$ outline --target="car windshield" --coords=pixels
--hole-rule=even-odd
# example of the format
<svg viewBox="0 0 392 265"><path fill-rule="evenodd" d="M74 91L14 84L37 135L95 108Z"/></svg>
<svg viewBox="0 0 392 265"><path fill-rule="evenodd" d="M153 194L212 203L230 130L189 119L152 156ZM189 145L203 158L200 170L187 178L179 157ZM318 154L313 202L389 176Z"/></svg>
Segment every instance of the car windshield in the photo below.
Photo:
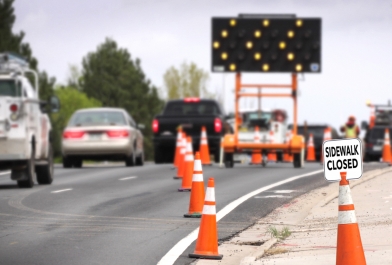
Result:
<svg viewBox="0 0 392 265"><path fill-rule="evenodd" d="M215 103L211 102L170 102L165 109L163 114L166 115L216 115L220 115L220 112L218 107Z"/></svg>
<svg viewBox="0 0 392 265"><path fill-rule="evenodd" d="M123 113L118 111L82 111L84 112L79 112L74 115L71 120L69 124L71 126L85 126L108 125L126 125L126 122Z"/></svg>
<svg viewBox="0 0 392 265"><path fill-rule="evenodd" d="M17 84L15 81L15 80L10 79L12 80L0 80L0 96L1 96L20 97L21 93L21 87L19 82L17 86Z"/></svg>

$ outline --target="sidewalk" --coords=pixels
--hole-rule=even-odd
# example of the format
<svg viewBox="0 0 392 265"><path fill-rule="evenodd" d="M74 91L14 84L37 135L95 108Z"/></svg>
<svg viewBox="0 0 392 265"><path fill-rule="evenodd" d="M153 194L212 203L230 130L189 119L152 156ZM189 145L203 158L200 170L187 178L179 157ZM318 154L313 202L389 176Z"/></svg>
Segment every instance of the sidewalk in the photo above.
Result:
<svg viewBox="0 0 392 265"><path fill-rule="evenodd" d="M194 263L198 265L229 264L254 265L301 265L305 264L330 265L336 263L337 222L338 209L337 200L339 186L337 182L303 195L275 210L267 216L259 220L255 225L241 233L237 236L219 246L219 253L225 255L221 261L201 260ZM367 264L388 265L392 264L392 166L387 168L370 171L364 174L361 179L351 181L350 185L361 236L366 258ZM292 234L284 240L279 241L271 237L267 231L269 227L274 227L280 230L284 227L288 227Z"/></svg>

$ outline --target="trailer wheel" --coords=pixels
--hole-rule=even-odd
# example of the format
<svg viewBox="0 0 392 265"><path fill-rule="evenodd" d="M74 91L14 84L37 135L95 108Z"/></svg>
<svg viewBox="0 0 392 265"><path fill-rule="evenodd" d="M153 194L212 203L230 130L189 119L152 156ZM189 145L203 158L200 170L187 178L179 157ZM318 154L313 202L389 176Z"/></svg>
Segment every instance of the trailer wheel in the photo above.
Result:
<svg viewBox="0 0 392 265"><path fill-rule="evenodd" d="M23 180L18 180L17 183L20 188L31 188L34 186L35 172L35 168L34 157L35 153L34 144L31 149L31 154L30 158L26 161L26 168L24 169L27 179Z"/></svg>
<svg viewBox="0 0 392 265"><path fill-rule="evenodd" d="M293 162L294 168L302 168L304 164L304 162L302 152L300 153L295 153L293 156Z"/></svg>
<svg viewBox="0 0 392 265"><path fill-rule="evenodd" d="M224 158L225 167L228 168L233 168L234 166L233 153L225 153L224 156L225 160Z"/></svg>

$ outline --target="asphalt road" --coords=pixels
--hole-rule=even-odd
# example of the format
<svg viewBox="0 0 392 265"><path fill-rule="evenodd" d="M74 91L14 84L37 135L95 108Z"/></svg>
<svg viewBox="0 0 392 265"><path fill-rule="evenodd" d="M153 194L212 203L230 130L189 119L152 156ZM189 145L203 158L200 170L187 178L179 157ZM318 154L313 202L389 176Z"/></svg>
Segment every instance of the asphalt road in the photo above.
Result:
<svg viewBox="0 0 392 265"><path fill-rule="evenodd" d="M9 179L9 175L0 175L0 264L155 264L179 241L199 226L200 219L185 219L182 215L188 211L189 192L177 192L181 182L172 178L175 172L170 169L170 165L150 165L128 168L122 166L110 167L88 167L80 169L64 169L56 167L53 185L45 186L36 185L33 189L19 189L14 182ZM232 169L221 169L216 166L203 168L205 184L209 176L215 178L216 189L217 211L236 199L261 187L295 176L321 169L321 165L313 162L300 169L294 169L291 164L271 164L266 167L237 165ZM223 240L252 225L257 219L266 215L275 208L310 190L327 184L321 173L285 184L251 198L232 211L218 223L219 240ZM179 258L175 264L188 264L192 262L187 256L195 248L193 243ZM383 167L381 164L366 164L364 170ZM288 194L280 195L276 190L293 190Z"/></svg>

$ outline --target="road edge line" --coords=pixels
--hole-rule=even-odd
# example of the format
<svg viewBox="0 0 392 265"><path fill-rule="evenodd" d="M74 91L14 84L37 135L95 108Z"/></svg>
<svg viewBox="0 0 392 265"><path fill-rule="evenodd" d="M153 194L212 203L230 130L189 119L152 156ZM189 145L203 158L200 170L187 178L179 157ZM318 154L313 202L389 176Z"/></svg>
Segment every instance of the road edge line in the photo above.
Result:
<svg viewBox="0 0 392 265"><path fill-rule="evenodd" d="M321 169L290 178L265 186L247 194L233 201L227 205L218 212L216 216L217 218L217 222L228 214L245 201L261 192L293 181L302 178L317 174L323 172L323 169ZM181 240L168 251L161 259L156 265L173 265L180 255L188 248L191 243L197 239L199 228L197 228Z"/></svg>

